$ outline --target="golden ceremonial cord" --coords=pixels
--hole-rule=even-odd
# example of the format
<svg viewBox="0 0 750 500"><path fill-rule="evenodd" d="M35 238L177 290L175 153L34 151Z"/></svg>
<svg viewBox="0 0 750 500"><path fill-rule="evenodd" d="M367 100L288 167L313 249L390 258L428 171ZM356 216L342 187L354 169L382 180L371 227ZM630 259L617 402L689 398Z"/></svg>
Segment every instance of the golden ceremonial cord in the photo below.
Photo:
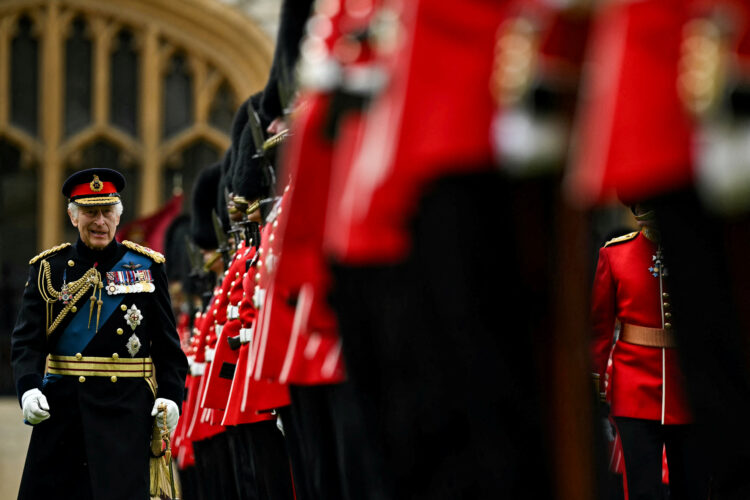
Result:
<svg viewBox="0 0 750 500"><path fill-rule="evenodd" d="M100 272L95 268L89 269L80 279L63 285L71 297L50 326L50 316L52 315L54 303L62 298L63 292L54 289L51 282L51 269L49 264L45 259L41 264L42 269L38 276L37 285L43 300L45 301L47 334L49 336L72 309L79 300L83 297L90 287L94 287L92 295L89 316L89 328L94 302L97 302L97 318L96 329L97 333L102 303L101 296L103 285ZM99 290L99 301L96 297L97 289Z"/></svg>

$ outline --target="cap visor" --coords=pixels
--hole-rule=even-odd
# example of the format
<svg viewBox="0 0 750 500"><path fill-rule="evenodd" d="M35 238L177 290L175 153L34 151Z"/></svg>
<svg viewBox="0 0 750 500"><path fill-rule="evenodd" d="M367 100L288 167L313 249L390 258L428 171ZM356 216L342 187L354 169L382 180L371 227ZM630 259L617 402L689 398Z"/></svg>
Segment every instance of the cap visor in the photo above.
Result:
<svg viewBox="0 0 750 500"><path fill-rule="evenodd" d="M90 197L77 199L71 201L75 204L79 206L101 206L112 205L116 204L122 200L119 197L107 196L105 197Z"/></svg>

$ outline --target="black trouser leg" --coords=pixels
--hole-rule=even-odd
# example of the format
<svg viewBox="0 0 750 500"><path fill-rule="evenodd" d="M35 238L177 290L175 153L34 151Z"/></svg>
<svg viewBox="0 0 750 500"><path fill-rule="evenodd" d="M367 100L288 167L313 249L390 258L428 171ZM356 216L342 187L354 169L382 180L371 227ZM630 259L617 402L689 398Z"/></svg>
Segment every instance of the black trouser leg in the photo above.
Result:
<svg viewBox="0 0 750 500"><path fill-rule="evenodd" d="M328 402L328 393L332 388L327 385L320 386L290 386L292 403L287 412L282 414L287 440L290 444L296 442L299 455L296 459L292 456L296 493L299 500L313 499L318 500L337 500L341 498L341 476L338 465L335 440ZM305 481L306 485L301 485L300 481ZM299 475L297 469L303 469ZM303 496L302 490L307 496Z"/></svg>
<svg viewBox="0 0 750 500"><path fill-rule="evenodd" d="M190 466L178 471L182 497L185 500L204 500L200 488L198 487L195 466Z"/></svg>
<svg viewBox="0 0 750 500"><path fill-rule="evenodd" d="M228 444L230 453L232 457L232 465L234 469L235 488L240 499L245 500L259 500L257 488L257 480L253 460L253 455L249 445L249 440L246 436L246 425L227 426Z"/></svg>
<svg viewBox="0 0 750 500"><path fill-rule="evenodd" d="M662 456L664 445L664 438L659 421L619 417L615 417L617 428L621 439L625 463L625 475L627 479L628 495L629 500L662 500Z"/></svg>
<svg viewBox="0 0 750 500"><path fill-rule="evenodd" d="M750 234L750 217L724 217L710 214L701 204L695 193L683 191L654 200L668 269L673 310L673 323L686 380L686 388L708 452L709 463L713 476L711 483L712 500L736 500L750 498L750 476L746 472L750 461L750 434L737 430L745 428L750 410L750 324L747 313L750 308Z"/></svg>
<svg viewBox="0 0 750 500"><path fill-rule="evenodd" d="M295 496L297 500L310 500L316 498L313 494L310 488L309 476L311 473L310 466L304 455L305 441L306 436L302 432L298 416L299 414L295 405L294 397L292 396L291 404L277 410L281 419L283 425L285 442L287 451L290 461ZM290 386L290 395L293 394L292 386Z"/></svg>
<svg viewBox="0 0 750 500"><path fill-rule="evenodd" d="M529 226L515 217L514 188L497 176L485 174L444 179L434 185L421 200L413 225L413 250L404 262L386 267L359 268L335 266L333 300L338 315L349 380L332 394L337 401L336 424L374 452L375 470L385 478L376 478L363 466L345 475L347 481L362 473L360 486L377 479L397 492L392 498L418 499L507 498L550 498L548 449L542 446L543 434L535 338L550 315L547 279L531 279L528 274L548 279L546 247L530 233L545 235L545 227ZM534 240L531 254L523 252L517 236ZM544 206L529 204L528 209L544 211ZM351 422L358 411L363 417Z"/></svg>
<svg viewBox="0 0 750 500"><path fill-rule="evenodd" d="M209 438L212 443L213 455L215 459L213 466L213 471L217 478L216 484L217 488L216 498L231 500L239 498L236 486L237 481L235 477L235 466L229 442L229 437L226 431Z"/></svg>
<svg viewBox="0 0 750 500"><path fill-rule="evenodd" d="M708 496L708 471L705 461L705 453L700 444L700 437L694 425L661 425L660 421L620 417L615 417L623 448L628 489L629 500L660 500L664 498L662 484L662 455L665 445L666 449L670 484L669 500L706 500Z"/></svg>
<svg viewBox="0 0 750 500"><path fill-rule="evenodd" d="M234 499L238 497L235 486L234 469L228 443L226 431L205 439L193 443L196 460L196 468L205 498L211 498Z"/></svg>
<svg viewBox="0 0 750 500"><path fill-rule="evenodd" d="M256 470L256 476L259 482L260 499L265 500L292 500L294 496L292 483L290 462L286 451L286 447L283 436L276 426L276 419L250 424L250 436Z"/></svg>
<svg viewBox="0 0 750 500"><path fill-rule="evenodd" d="M206 439L197 441L192 443L194 449L195 461L196 482L198 487L201 492L201 498L207 499L215 496L217 489L216 482L216 478L213 472L213 465L214 459L209 441Z"/></svg>

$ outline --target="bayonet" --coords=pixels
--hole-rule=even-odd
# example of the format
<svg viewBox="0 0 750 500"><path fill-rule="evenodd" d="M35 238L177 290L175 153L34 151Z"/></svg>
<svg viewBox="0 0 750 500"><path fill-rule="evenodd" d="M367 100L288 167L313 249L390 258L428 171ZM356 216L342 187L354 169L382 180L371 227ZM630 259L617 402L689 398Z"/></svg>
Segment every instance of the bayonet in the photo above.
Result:
<svg viewBox="0 0 750 500"><path fill-rule="evenodd" d="M248 124L250 127L254 143L255 155L252 157L261 159L262 167L267 182L270 187L271 192L275 192L276 179L273 167L263 147L265 140L265 136L260 118L253 108L249 106L248 113Z"/></svg>
<svg viewBox="0 0 750 500"><path fill-rule="evenodd" d="M189 237L185 234L185 241L187 253L190 264L191 270L191 275L199 271L202 267L202 260L201 256L199 252Z"/></svg>
<svg viewBox="0 0 750 500"><path fill-rule="evenodd" d="M223 229L222 224L215 210L212 210L212 220L218 244L217 251L220 253L224 263L224 270L226 270L230 263L230 256L229 254L230 250L227 237Z"/></svg>

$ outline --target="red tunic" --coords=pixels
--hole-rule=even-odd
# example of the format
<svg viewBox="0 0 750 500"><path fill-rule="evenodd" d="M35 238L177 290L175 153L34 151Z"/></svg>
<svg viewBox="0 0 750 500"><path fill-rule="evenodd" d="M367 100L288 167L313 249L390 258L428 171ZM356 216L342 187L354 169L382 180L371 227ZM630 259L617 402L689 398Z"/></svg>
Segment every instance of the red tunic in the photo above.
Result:
<svg viewBox="0 0 750 500"><path fill-rule="evenodd" d="M191 398L189 397L184 401L181 416L175 429L172 440L173 454L176 457L180 470L195 464L195 459L191 440L187 438L186 431L189 424L189 420L187 416L191 414ZM183 325L189 332L184 336L183 348L191 365L194 361L198 340L198 336L192 335L188 328L189 320ZM194 378L189 372L186 377L185 386L186 393L188 396L192 393L190 388L194 386ZM201 316L198 312L195 317L195 324L199 322ZM181 341L183 337L181 332Z"/></svg>
<svg viewBox="0 0 750 500"><path fill-rule="evenodd" d="M490 2L483 0L447 0L437 1L412 0L399 2L400 26L395 28L401 37L396 49L378 60L388 75L388 85L369 108L351 161L334 166L333 183L343 188L340 192L332 192L327 224L332 230L326 232L326 248L338 261L353 265L390 263L401 259L410 251L409 223L423 189L431 181L445 175L486 171L493 168L493 154L490 142L490 125L496 108L489 86L493 65L496 33L510 2Z"/></svg>
<svg viewBox="0 0 750 500"><path fill-rule="evenodd" d="M273 288L277 290L288 290L297 297L296 305L278 301L273 307L287 309L287 314L294 317L282 365L278 376L280 382L306 385L343 382L344 370L336 319L326 300L330 285L330 277L322 246L333 150L333 143L322 134L330 103L329 96L316 94L305 97L301 110L292 127L293 133L285 153L285 169L295 182L289 192L284 225ZM346 138L340 137L340 141L347 143Z"/></svg>
<svg viewBox="0 0 750 500"><path fill-rule="evenodd" d="M244 374L240 373L236 376L244 376L241 411L248 412L269 410L290 404L290 399L287 386L278 383L278 379L291 332L292 314L287 307L282 307L292 298L290 290L272 286L273 278L278 260L280 240L278 230L283 221L288 192L286 189L261 233L260 257L257 262L257 272L253 280L257 281L251 298L258 310L253 326L253 339L250 346L250 357Z"/></svg>
<svg viewBox="0 0 750 500"><path fill-rule="evenodd" d="M274 279L279 258L282 231L279 230L284 224L288 199L289 188L287 185L281 198L261 232L260 257L257 264L256 285L253 296L258 313L255 323L249 370L254 380L276 381L281 370L293 322L293 310L286 306L294 298L294 291L282 286L275 286Z"/></svg>
<svg viewBox="0 0 750 500"><path fill-rule="evenodd" d="M587 65L589 71L582 88L585 92L581 101L575 157L566 180L570 192L576 199L585 203L603 202L616 196L627 202L640 200L685 187L694 182L699 159L696 154L704 146L697 143L696 132L700 125L689 113L679 94L680 65L687 24L697 17L719 12L718 18L729 21L730 30L722 35L730 53L727 62L730 73L723 76L727 83L733 81L733 71L748 72L750 10L745 0L640 0L602 3L595 20Z"/></svg>
<svg viewBox="0 0 750 500"><path fill-rule="evenodd" d="M222 425L236 425L253 423L276 418L269 412L259 412L260 409L274 408L278 400L273 392L268 401L264 401L262 397L269 390L279 392L283 399L286 395L285 387L262 381L249 380L247 376L252 333L257 317L257 310L253 302L253 295L255 287L255 276L258 270L256 265L252 265L242 279L242 287L243 293L238 306L240 328L244 330L244 338L239 350L237 364L231 386ZM245 384L251 384L247 392L255 394L258 405L256 406L246 404L243 409L243 399L245 392Z"/></svg>
<svg viewBox="0 0 750 500"><path fill-rule="evenodd" d="M224 431L222 426L211 426L207 421L205 409L200 404L205 387L206 378L205 374L206 366L205 352L206 348L215 338L214 312L217 306L216 299L222 290L217 286L214 290L214 296L205 313L201 318L200 325L197 325L198 344L196 351L194 366L201 367L193 378L193 387L189 389L188 396L191 405L191 412L188 416L187 438L194 442L208 438Z"/></svg>
<svg viewBox="0 0 750 500"><path fill-rule="evenodd" d="M686 186L692 181L692 156L691 152L693 124L678 94L678 63L688 3L684 0L646 0L635 2L606 2L597 18L592 36L589 80L586 84L581 117L577 161L573 165L571 183L576 195L582 200L598 202L616 195L627 201L643 199L668 189Z"/></svg>
<svg viewBox="0 0 750 500"><path fill-rule="evenodd" d="M224 306L222 316L216 315L217 324L222 326L215 345L214 358L207 370L208 380L202 403L203 407L223 410L226 406L232 379L221 372L229 365L236 365L239 354L238 350L231 350L226 338L238 336L240 325L237 307L242 297L242 278L244 277L246 261L254 255L254 250L247 247L244 240L240 242L226 274L222 286L223 296L219 306Z"/></svg>
<svg viewBox="0 0 750 500"><path fill-rule="evenodd" d="M660 278L654 276L649 269L653 264L653 257L657 251L657 246L640 233L629 241L606 246L601 249L592 292L593 356L594 370L603 380L611 351L612 361L611 378L608 385L608 398L611 402L612 415L661 421L665 424L683 424L691 422L691 418L684 392L684 381L678 362L676 349L652 347L633 344L619 340L612 349L616 322L655 328L663 328L663 302L665 312L669 312L669 297L663 285L660 291Z"/></svg>

